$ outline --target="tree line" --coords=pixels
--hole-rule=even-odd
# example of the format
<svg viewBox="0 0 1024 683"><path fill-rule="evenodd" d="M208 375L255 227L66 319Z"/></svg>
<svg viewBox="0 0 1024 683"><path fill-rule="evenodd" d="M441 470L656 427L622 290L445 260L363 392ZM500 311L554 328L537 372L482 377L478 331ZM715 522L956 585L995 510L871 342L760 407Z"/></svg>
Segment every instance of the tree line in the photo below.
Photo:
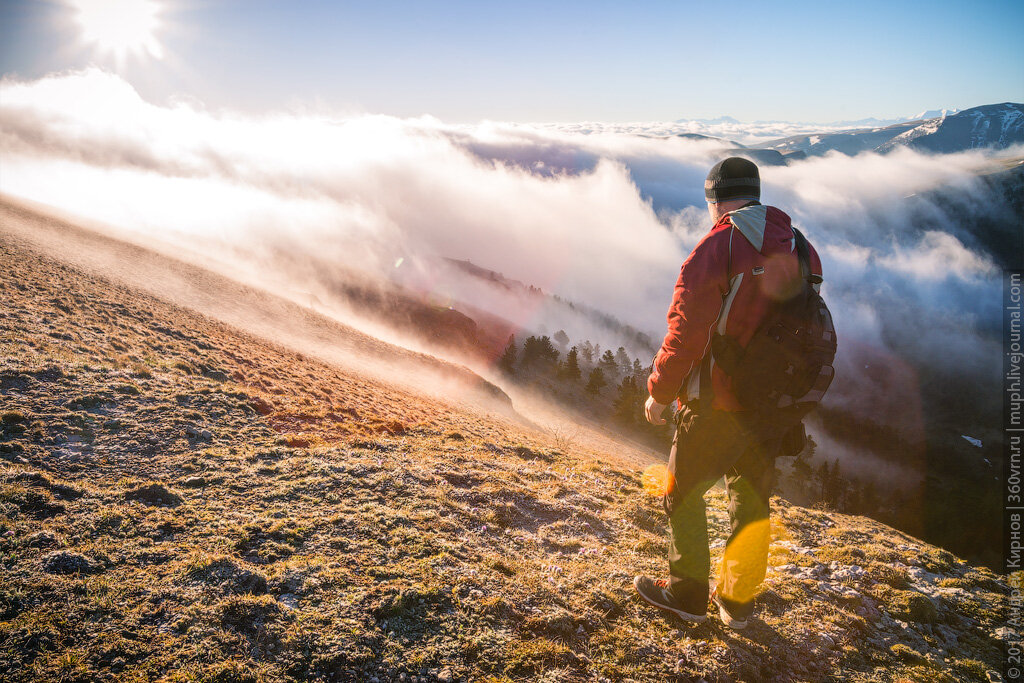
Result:
<svg viewBox="0 0 1024 683"><path fill-rule="evenodd" d="M662 434L665 430L653 428L643 419L643 406L647 396L647 380L650 370L650 363L645 365L636 357L631 357L624 347L602 349L601 345L586 339L571 346L569 337L562 329L552 335L530 335L520 344L514 335L510 337L497 364L502 373L511 380L521 384L541 384L563 395L582 396L593 416L600 418L610 415L620 425L648 435L656 434L659 443L665 440Z"/></svg>

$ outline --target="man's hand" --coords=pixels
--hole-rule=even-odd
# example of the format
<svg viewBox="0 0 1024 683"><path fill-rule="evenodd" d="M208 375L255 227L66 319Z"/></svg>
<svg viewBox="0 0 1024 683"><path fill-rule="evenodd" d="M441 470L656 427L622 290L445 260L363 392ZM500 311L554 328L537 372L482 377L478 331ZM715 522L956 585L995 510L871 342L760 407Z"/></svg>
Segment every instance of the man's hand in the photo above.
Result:
<svg viewBox="0 0 1024 683"><path fill-rule="evenodd" d="M645 404L645 414L647 421L653 425L661 425L666 424L666 420L662 417L662 413L668 405L659 403L651 396L649 396Z"/></svg>

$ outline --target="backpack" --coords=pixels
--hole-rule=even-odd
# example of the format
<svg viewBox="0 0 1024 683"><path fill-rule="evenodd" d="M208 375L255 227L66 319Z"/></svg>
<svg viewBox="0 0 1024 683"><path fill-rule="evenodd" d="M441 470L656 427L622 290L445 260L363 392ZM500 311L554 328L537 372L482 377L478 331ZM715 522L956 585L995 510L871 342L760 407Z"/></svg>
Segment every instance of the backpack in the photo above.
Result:
<svg viewBox="0 0 1024 683"><path fill-rule="evenodd" d="M715 363L730 377L737 398L743 408L760 413L782 413L799 421L821 401L834 377L833 362L838 345L830 311L822 298L811 285L822 282L822 278L811 273L808 243L802 233L793 227L802 285L794 296L775 305L744 348L734 338L717 334L713 337L711 350Z"/></svg>

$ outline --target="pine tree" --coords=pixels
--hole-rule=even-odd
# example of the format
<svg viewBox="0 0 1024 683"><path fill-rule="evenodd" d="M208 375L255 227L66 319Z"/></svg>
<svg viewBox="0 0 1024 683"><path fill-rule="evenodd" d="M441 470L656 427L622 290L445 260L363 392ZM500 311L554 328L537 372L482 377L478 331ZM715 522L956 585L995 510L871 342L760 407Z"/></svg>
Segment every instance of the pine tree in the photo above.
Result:
<svg viewBox="0 0 1024 683"><path fill-rule="evenodd" d="M846 479L842 474L839 460L834 460L828 483L826 502L833 508L837 510L842 509L848 488L848 483Z"/></svg>
<svg viewBox="0 0 1024 683"><path fill-rule="evenodd" d="M544 361L556 366L560 355L559 351L553 346L551 338L545 335L539 338L539 358Z"/></svg>
<svg viewBox="0 0 1024 683"><path fill-rule="evenodd" d="M524 343L521 366L526 367L538 366L548 368L552 368L556 367L559 356L558 350L554 348L549 337L545 336L538 337L534 336L529 336Z"/></svg>
<svg viewBox="0 0 1024 683"><path fill-rule="evenodd" d="M585 390L592 395L596 395L600 394L601 389L607 385L607 381L605 377L604 373L600 367L596 367L590 373Z"/></svg>
<svg viewBox="0 0 1024 683"><path fill-rule="evenodd" d="M640 393L636 381L632 376L625 376L619 385L617 395L614 401L614 414L620 421L626 424L632 424L636 422L639 414L640 400L639 401Z"/></svg>
<svg viewBox="0 0 1024 683"><path fill-rule="evenodd" d="M592 344L589 340L586 340L579 345L579 353L584 363L589 366L593 364L594 360L594 348Z"/></svg>
<svg viewBox="0 0 1024 683"><path fill-rule="evenodd" d="M818 500L825 503L828 488L828 484L831 474L831 464L825 459L816 471L815 476L818 482Z"/></svg>
<svg viewBox="0 0 1024 683"><path fill-rule="evenodd" d="M620 346L616 352L615 356L615 360L618 366L618 371L621 377L631 374L632 368L632 363L624 347Z"/></svg>
<svg viewBox="0 0 1024 683"><path fill-rule="evenodd" d="M514 335L511 335L502 355L499 359L498 364L499 368L508 375L514 375L514 368L517 357L517 349Z"/></svg>
<svg viewBox="0 0 1024 683"><path fill-rule="evenodd" d="M578 349L574 345L567 354L565 364L561 367L560 376L564 379L572 381L578 381L581 377L581 370L578 361Z"/></svg>
<svg viewBox="0 0 1024 683"><path fill-rule="evenodd" d="M606 350L600 358L598 366L607 377L613 378L617 376L618 372L618 365L613 354L610 350Z"/></svg>

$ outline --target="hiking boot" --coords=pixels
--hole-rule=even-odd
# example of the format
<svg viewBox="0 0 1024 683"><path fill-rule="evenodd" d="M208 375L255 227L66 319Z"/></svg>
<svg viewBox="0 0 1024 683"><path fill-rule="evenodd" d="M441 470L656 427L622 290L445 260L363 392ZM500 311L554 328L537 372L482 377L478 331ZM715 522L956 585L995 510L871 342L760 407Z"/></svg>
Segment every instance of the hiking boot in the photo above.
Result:
<svg viewBox="0 0 1024 683"><path fill-rule="evenodd" d="M638 594L644 601L658 608L672 613L684 620L695 623L700 623L706 621L706 602L701 609L688 608L677 600L669 590L669 583L667 579L655 579L642 575L636 575L633 584Z"/></svg>
<svg viewBox="0 0 1024 683"><path fill-rule="evenodd" d="M745 629L753 613L753 601L746 603L739 603L720 596L715 588L711 595L712 602L718 607L720 617L725 625L734 630L741 630Z"/></svg>

